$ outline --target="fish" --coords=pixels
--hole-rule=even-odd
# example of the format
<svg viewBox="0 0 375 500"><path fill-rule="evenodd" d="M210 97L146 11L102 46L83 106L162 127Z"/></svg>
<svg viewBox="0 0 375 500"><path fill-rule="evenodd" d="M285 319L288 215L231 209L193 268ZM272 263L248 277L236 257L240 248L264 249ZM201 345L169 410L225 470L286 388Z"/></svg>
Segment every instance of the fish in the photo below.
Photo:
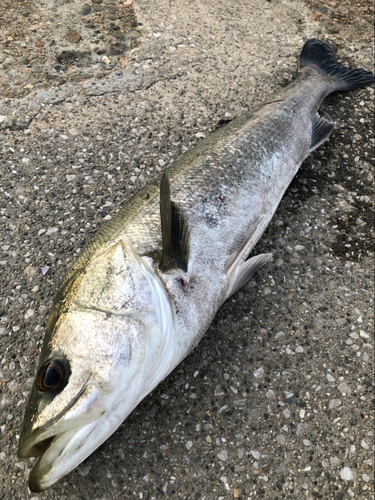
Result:
<svg viewBox="0 0 375 500"><path fill-rule="evenodd" d="M271 220L286 190L304 160L330 136L335 124L319 115L318 110L324 98L332 92L357 89L374 83L374 75L369 71L344 67L336 59L330 47L321 40L311 39L306 41L300 54L298 73L293 82L244 115L218 129L187 152L166 170L159 179L143 188L108 221L88 244L66 275L56 294L47 326L38 368L26 409L19 441L18 455L23 458L37 457L29 477L29 490L38 492L50 487L76 467L108 438L135 408L199 343L222 304L235 293L264 265L272 259L272 252L248 257Z"/></svg>

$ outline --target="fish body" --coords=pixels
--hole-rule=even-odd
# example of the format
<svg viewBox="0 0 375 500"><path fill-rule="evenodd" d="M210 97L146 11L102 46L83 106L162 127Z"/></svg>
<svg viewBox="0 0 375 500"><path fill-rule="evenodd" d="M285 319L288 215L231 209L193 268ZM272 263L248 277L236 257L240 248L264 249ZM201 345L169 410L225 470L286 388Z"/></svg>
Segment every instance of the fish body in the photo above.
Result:
<svg viewBox="0 0 375 500"><path fill-rule="evenodd" d="M39 491L52 485L76 466L113 433L139 402L163 380L191 351L203 336L223 302L240 288L273 255L265 254L247 258L269 223L283 195L305 158L330 135L334 125L318 115L318 109L325 96L336 90L349 90L371 84L374 78L368 71L344 68L335 60L329 46L317 40L308 40L302 50L299 73L293 83L248 113L210 135L171 166L160 183L150 184L131 199L88 245L66 276L58 292L48 324L37 375L27 407L19 447L20 457L39 456L30 476L30 490Z"/></svg>

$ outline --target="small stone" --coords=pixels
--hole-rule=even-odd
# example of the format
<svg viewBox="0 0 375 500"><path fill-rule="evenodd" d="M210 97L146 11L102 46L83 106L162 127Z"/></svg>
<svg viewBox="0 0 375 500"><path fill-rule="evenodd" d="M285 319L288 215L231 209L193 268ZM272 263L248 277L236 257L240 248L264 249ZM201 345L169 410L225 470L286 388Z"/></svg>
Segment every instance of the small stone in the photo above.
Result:
<svg viewBox="0 0 375 500"><path fill-rule="evenodd" d="M305 446L310 446L312 445L311 441L310 441L306 439L304 439L303 442Z"/></svg>
<svg viewBox="0 0 375 500"><path fill-rule="evenodd" d="M365 482L369 482L371 478L368 474L364 474L363 473L362 478Z"/></svg>
<svg viewBox="0 0 375 500"><path fill-rule="evenodd" d="M250 450L251 455L257 460L261 459L260 458L260 452L258 451Z"/></svg>
<svg viewBox="0 0 375 500"><path fill-rule="evenodd" d="M188 441L185 446L186 446L187 450L190 450L192 447L193 446L193 442L192 441Z"/></svg>
<svg viewBox="0 0 375 500"><path fill-rule="evenodd" d="M77 32L70 32L65 34L65 37L69 43L76 43L81 39L81 35Z"/></svg>
<svg viewBox="0 0 375 500"><path fill-rule="evenodd" d="M66 175L66 178L68 182L71 182L74 178L75 180L76 175L74 174L68 174L70 175Z"/></svg>
<svg viewBox="0 0 375 500"><path fill-rule="evenodd" d="M12 380L8 385L8 389L12 392L16 391L18 387L18 385L15 380Z"/></svg>
<svg viewBox="0 0 375 500"><path fill-rule="evenodd" d="M304 352L304 350L302 346L298 346L296 349L295 353L296 351L296 353L300 353Z"/></svg>
<svg viewBox="0 0 375 500"><path fill-rule="evenodd" d="M261 367L259 368L252 373L254 373L254 377L259 378L260 378L264 375L264 371L263 367Z"/></svg>
<svg viewBox="0 0 375 500"><path fill-rule="evenodd" d="M27 319L33 316L34 312L34 310L30 309L28 309L25 314L24 316L26 320Z"/></svg>
<svg viewBox="0 0 375 500"><path fill-rule="evenodd" d="M365 440L361 440L361 447L366 450L370 449L369 448L369 445Z"/></svg>
<svg viewBox="0 0 375 500"><path fill-rule="evenodd" d="M44 47L45 43L42 39L41 41L36 42L35 45L37 47Z"/></svg>
<svg viewBox="0 0 375 500"><path fill-rule="evenodd" d="M331 399L329 402L329 406L328 404L329 409L333 409L337 408L341 406L341 400L337 398L335 399Z"/></svg>
<svg viewBox="0 0 375 500"><path fill-rule="evenodd" d="M266 397L269 399L275 399L276 396L274 391L271 389L266 393Z"/></svg>
<svg viewBox="0 0 375 500"><path fill-rule="evenodd" d="M352 454L354 454L356 451L356 447L355 445L351 445L350 448L349 452Z"/></svg>
<svg viewBox="0 0 375 500"><path fill-rule="evenodd" d="M343 395L349 395L350 393L350 389L346 383L345 382L341 382L343 383L339 384L338 389L341 393Z"/></svg>
<svg viewBox="0 0 375 500"><path fill-rule="evenodd" d="M326 376L328 381L331 382L335 382L335 378L331 375L328 373Z"/></svg>
<svg viewBox="0 0 375 500"><path fill-rule="evenodd" d="M97 12L102 12L104 9L104 7L100 5L96 4L92 4L94 5L92 6L94 11Z"/></svg>
<svg viewBox="0 0 375 500"><path fill-rule="evenodd" d="M296 245L294 248L295 251L299 251L304 249L305 247L301 245Z"/></svg>
<svg viewBox="0 0 375 500"><path fill-rule="evenodd" d="M102 62L106 64L106 65L110 65L111 63L111 61L105 54L102 58Z"/></svg>
<svg viewBox="0 0 375 500"><path fill-rule="evenodd" d="M58 232L58 228L56 227L52 227L48 229L46 233L46 235L51 235L57 232Z"/></svg>
<svg viewBox="0 0 375 500"><path fill-rule="evenodd" d="M49 266L46 266L42 268L42 274L45 275L46 275L49 269Z"/></svg>
<svg viewBox="0 0 375 500"><path fill-rule="evenodd" d="M6 459L6 453L4 452L0 452L0 460L5 461Z"/></svg>
<svg viewBox="0 0 375 500"><path fill-rule="evenodd" d="M285 442L286 440L284 435L283 434L279 434L276 439L278 443L282 445L286 443Z"/></svg>
<svg viewBox="0 0 375 500"><path fill-rule="evenodd" d="M25 269L25 274L26 272L27 276L32 277L34 276L37 270L37 268L29 266L28 265Z"/></svg>
<svg viewBox="0 0 375 500"><path fill-rule="evenodd" d="M220 460L225 461L228 459L228 452L227 450L223 450L219 452L218 455L217 455Z"/></svg>
<svg viewBox="0 0 375 500"><path fill-rule="evenodd" d="M339 458L335 456L330 458L330 463L332 467L337 466L340 462Z"/></svg>
<svg viewBox="0 0 375 500"><path fill-rule="evenodd" d="M216 396L221 396L225 394L221 386L219 385L217 385L215 389L214 394Z"/></svg>
<svg viewBox="0 0 375 500"><path fill-rule="evenodd" d="M341 479L348 481L354 480L353 479L353 473L349 467L345 467L340 471L340 475Z"/></svg>
<svg viewBox="0 0 375 500"><path fill-rule="evenodd" d="M360 336L367 339L369 338L369 335L365 332L362 330L360 330Z"/></svg>
<svg viewBox="0 0 375 500"><path fill-rule="evenodd" d="M323 459L325 460L322 460L322 463L323 467L328 468L329 466L330 465L328 460L327 459Z"/></svg>
<svg viewBox="0 0 375 500"><path fill-rule="evenodd" d="M284 411L283 409L283 414L285 418L290 418L291 414L291 411L289 409L285 409Z"/></svg>
<svg viewBox="0 0 375 500"><path fill-rule="evenodd" d="M298 423L297 425L296 432L297 436L301 437L302 436L306 433L309 427L310 426L306 423Z"/></svg>
<svg viewBox="0 0 375 500"><path fill-rule="evenodd" d="M0 115L0 123L2 123L6 121L7 121L7 116L3 115Z"/></svg>
<svg viewBox="0 0 375 500"><path fill-rule="evenodd" d="M91 469L91 465L84 465L79 467L78 467L77 471L79 475L84 476L84 477L89 475Z"/></svg>
<svg viewBox="0 0 375 500"><path fill-rule="evenodd" d="M81 14L81 15L85 16L89 14L90 14L91 10L91 7L90 6L85 4L82 8L80 12Z"/></svg>

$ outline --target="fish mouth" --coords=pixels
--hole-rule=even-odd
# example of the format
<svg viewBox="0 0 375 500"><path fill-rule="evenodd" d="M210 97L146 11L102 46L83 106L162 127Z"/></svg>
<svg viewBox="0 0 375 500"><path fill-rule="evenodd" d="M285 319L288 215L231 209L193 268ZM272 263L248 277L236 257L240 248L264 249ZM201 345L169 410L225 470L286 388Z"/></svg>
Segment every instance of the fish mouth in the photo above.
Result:
<svg viewBox="0 0 375 500"><path fill-rule="evenodd" d="M92 449L88 450L86 439L97 425L99 420L106 411L104 399L100 390L95 383L89 383L82 388L72 402L61 412L48 423L33 430L29 433L21 436L18 453L21 458L38 457L30 474L29 483L30 490L34 492L42 491L53 484L75 467L91 453Z"/></svg>
<svg viewBox="0 0 375 500"><path fill-rule="evenodd" d="M39 492L44 490L55 483L78 465L84 458L80 455L75 458L69 456L82 446L84 438L88 436L98 424L94 422L79 428L75 428L44 440L36 444L30 452L35 454L28 456L36 456L35 452L40 452L38 458L31 471L29 478L29 487L32 492ZM91 453L91 449L84 455L86 456Z"/></svg>

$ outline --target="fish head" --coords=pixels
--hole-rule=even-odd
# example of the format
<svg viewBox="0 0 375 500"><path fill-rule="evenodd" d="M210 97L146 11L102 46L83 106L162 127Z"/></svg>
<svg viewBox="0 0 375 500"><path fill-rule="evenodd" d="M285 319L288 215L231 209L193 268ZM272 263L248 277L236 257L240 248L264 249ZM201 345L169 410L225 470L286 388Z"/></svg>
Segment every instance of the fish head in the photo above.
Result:
<svg viewBox="0 0 375 500"><path fill-rule="evenodd" d="M81 274L75 276L65 292L58 294L63 305L55 303L48 325L39 365L26 410L20 438L18 453L20 457L38 457L31 472L29 482L30 489L36 493L52 485L86 458L113 432L140 401L166 376L173 353L171 307L166 293L159 279L150 266L130 246L119 243L94 257Z"/></svg>

